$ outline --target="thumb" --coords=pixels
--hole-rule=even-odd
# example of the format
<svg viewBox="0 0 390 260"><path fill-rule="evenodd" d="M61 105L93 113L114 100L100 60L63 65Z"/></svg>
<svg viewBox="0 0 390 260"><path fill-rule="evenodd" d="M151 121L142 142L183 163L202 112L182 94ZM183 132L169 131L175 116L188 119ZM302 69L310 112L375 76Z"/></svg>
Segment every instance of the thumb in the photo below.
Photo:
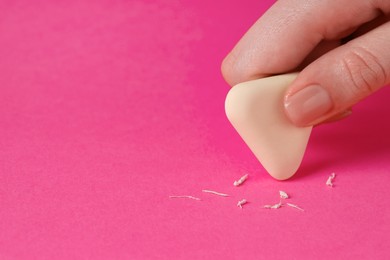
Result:
<svg viewBox="0 0 390 260"><path fill-rule="evenodd" d="M390 83L390 44L387 42L390 37L390 21L367 33L327 53L306 67L298 76L289 88L285 96L284 104L286 114L294 124L301 126L314 125L327 120L345 111L364 98L370 95L385 85Z"/></svg>

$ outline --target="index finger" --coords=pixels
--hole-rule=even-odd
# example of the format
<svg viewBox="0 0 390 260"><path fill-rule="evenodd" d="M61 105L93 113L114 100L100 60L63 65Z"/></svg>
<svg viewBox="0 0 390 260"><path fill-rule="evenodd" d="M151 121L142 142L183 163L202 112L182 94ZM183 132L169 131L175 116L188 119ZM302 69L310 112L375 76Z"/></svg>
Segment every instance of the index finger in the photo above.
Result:
<svg viewBox="0 0 390 260"><path fill-rule="evenodd" d="M222 63L222 72L225 79L232 86L241 82L270 75L284 73L295 69L315 48L321 41L340 39L348 35L361 25L376 18L381 13L380 6L381 1L351 0L280 0L273 5L248 31L237 44Z"/></svg>

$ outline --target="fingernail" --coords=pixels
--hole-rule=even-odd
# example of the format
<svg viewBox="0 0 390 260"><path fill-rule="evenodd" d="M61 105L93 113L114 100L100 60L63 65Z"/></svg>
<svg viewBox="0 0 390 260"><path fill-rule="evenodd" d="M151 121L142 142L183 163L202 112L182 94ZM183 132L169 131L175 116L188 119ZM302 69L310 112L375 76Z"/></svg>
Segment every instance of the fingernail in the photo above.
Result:
<svg viewBox="0 0 390 260"><path fill-rule="evenodd" d="M309 124L325 114L332 109L333 105L332 99L329 94L325 89L318 85L311 85L286 98L285 103L284 103L287 115L294 124L303 126Z"/></svg>

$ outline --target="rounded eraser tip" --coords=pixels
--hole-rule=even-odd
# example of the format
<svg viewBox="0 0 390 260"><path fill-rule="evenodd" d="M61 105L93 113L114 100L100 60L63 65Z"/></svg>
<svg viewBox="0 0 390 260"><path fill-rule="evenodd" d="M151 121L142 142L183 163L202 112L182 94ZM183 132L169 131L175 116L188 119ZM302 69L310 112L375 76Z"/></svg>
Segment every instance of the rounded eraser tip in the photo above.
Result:
<svg viewBox="0 0 390 260"><path fill-rule="evenodd" d="M241 83L233 87L229 92L226 98L225 105L225 111L229 120L242 138L269 174L276 179L280 180L284 180L289 178L295 174L299 167L303 158L310 135L312 127L298 127L292 124L285 114L283 102L284 94L289 86L296 77L297 73L293 73L265 78Z"/></svg>

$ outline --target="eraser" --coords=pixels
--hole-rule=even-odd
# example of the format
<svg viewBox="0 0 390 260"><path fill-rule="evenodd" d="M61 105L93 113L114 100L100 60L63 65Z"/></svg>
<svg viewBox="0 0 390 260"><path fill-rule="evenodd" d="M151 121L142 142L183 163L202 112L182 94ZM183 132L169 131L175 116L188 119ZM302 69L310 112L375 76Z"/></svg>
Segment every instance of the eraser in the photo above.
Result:
<svg viewBox="0 0 390 260"><path fill-rule="evenodd" d="M285 93L288 87L296 77L297 73L292 73L254 80L238 84L231 89L226 97L225 106L226 115L233 126L269 174L276 179L281 180L287 179L294 175L298 169L302 161L311 132L312 127L298 127L292 124L285 114L283 101Z"/></svg>

